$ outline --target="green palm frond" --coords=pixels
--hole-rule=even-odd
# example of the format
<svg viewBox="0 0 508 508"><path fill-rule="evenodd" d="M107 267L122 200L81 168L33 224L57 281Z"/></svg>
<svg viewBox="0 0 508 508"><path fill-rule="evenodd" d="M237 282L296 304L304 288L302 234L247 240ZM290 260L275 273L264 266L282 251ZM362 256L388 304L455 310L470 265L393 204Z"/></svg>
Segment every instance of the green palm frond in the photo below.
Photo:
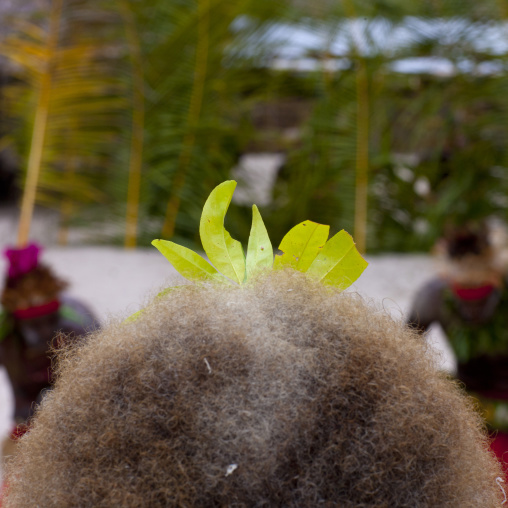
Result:
<svg viewBox="0 0 508 508"><path fill-rule="evenodd" d="M27 107L18 102L11 102L11 113L15 122L31 127L30 144L24 153L22 143L23 137L19 138L20 153L26 155L27 165L26 182L24 189L18 239L19 244L26 243L29 235L32 210L36 201L60 205L64 196L81 203L100 200L101 194L94 186L93 175L104 170L104 154L109 150L118 125L118 114L125 106L122 85L111 70L107 71L104 41L91 42L88 38L80 39L83 29L77 29L71 16L67 16L68 10L73 8L71 1L65 3L61 0L52 0L47 28L24 21L16 29L0 46L0 52L17 65L19 82L12 86L11 97L25 94Z"/></svg>

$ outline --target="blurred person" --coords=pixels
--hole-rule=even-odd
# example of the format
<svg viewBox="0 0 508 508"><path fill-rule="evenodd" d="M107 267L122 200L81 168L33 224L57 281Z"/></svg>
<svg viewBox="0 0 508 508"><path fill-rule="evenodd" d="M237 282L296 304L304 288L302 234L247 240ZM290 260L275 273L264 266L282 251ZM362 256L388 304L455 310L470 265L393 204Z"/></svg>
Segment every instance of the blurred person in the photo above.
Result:
<svg viewBox="0 0 508 508"><path fill-rule="evenodd" d="M407 321L410 325L423 334L434 322L441 326L457 359L457 377L465 386L466 391L478 401L492 433L493 441L491 445L507 473L508 469L508 382L508 291L506 287L506 252L500 239L501 229L482 222L450 228L436 247L442 262L439 275L421 288L416 295Z"/></svg>
<svg viewBox="0 0 508 508"><path fill-rule="evenodd" d="M71 341L97 326L97 321L91 311L82 303L64 293L67 283L62 280L47 266L39 262L41 248L35 244L31 244L24 248L18 249L11 248L4 251L9 263L0 302L2 309L0 316L0 364L6 368L14 393L15 403L14 418L17 425L10 438L15 439L24 432L36 406L41 400L46 390L52 385L52 369L49 351L54 338L58 335L61 341ZM6 442L4 451L8 455L13 449L11 442Z"/></svg>
<svg viewBox="0 0 508 508"><path fill-rule="evenodd" d="M480 416L471 409L469 400L454 383L438 373L424 343L407 327L362 302L357 295L324 285L291 268L268 271L242 286L218 282L206 282L172 288L133 318L112 324L59 353L55 386L38 407L30 431L20 439L18 453L8 465L5 508L34 506L137 507L287 506L300 508L322 506L496 507L503 503L503 493L499 486L501 467L489 450Z"/></svg>

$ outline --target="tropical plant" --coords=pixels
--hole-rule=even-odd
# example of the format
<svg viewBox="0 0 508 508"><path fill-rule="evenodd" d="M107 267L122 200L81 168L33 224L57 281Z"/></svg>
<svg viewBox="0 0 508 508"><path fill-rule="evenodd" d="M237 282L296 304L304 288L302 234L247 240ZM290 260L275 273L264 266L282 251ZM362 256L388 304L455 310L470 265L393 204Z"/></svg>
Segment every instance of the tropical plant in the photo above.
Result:
<svg viewBox="0 0 508 508"><path fill-rule="evenodd" d="M75 204L102 201L104 197L96 183L110 160L109 152L120 124L120 113L125 107L123 85L115 75L117 57L110 55L112 48L101 36L112 17L97 9L90 11L86 0L52 0L48 15L35 21L17 20L12 34L0 43L0 50L15 66L16 81L4 91L13 121L19 128L11 131L7 136L25 162L26 174L19 227L18 244L23 245L28 241L32 212L36 201L49 206L61 207L64 225ZM94 29L94 38L89 32Z"/></svg>
<svg viewBox="0 0 508 508"><path fill-rule="evenodd" d="M315 96L313 113L304 128L302 143L291 152L284 172L278 183L279 201L285 204L274 212L281 225L289 215L295 217L312 208L316 219L333 225L339 222L351 228L354 217L357 225L367 222L370 250L406 250L428 248L440 234L445 223L451 220L461 222L495 213L506 218L506 149L507 77L503 66L507 56L498 49L482 49L482 41L489 38L489 30L502 31L502 25L494 22L499 13L495 3L475 7L468 12L452 2L431 8L404 12L420 17L403 17L378 3L377 19L361 2L344 2L341 7L330 7L320 24L314 18L312 26L321 33L332 33L332 26L342 40L328 45L332 50L325 49L326 58L343 66L337 73L324 70L322 53L314 51L306 56L314 59ZM451 68L445 76L424 68L413 75L407 71L412 63L410 57L429 66L433 61ZM358 216L361 203L365 206L367 195L369 214ZM369 191L359 200L359 192L367 181ZM354 32L356 40L347 40L348 29ZM265 214L268 225L272 217ZM363 236L355 232L358 242ZM389 41L392 33L399 36Z"/></svg>
<svg viewBox="0 0 508 508"><path fill-rule="evenodd" d="M291 268L307 274L324 284L346 289L361 275L367 264L358 252L350 235L343 230L328 240L329 226L320 224L307 220L292 228L284 237L279 246L282 253L273 258L272 245L265 226L256 205L252 206L252 224L246 257L240 242L234 240L224 226L224 220L236 186L236 181L226 181L215 188L205 203L200 222L200 235L204 250L213 266L192 250L167 240L153 240L153 244L173 265L183 276L193 281L213 280L227 282L225 276L237 284L242 284L253 278L258 272L266 270Z"/></svg>
<svg viewBox="0 0 508 508"><path fill-rule="evenodd" d="M136 5L139 25L144 27L143 39L146 58L146 80L148 88L146 118L146 142L145 215L155 218L155 223L144 230L144 236L147 240L161 229L163 237L169 238L175 235L188 235L199 218L199 210L196 205L209 191L210 187L227 177L230 170L235 164L245 138L241 94L251 84L246 79L248 71L260 53L254 34L264 23L268 12L275 12L278 7L267 8L268 2L256 2L248 0L233 3L222 0L186 0L178 3L158 2ZM239 17L251 10L258 18L251 17L245 24L238 22ZM182 205L186 213L179 214Z"/></svg>
<svg viewBox="0 0 508 508"><path fill-rule="evenodd" d="M448 1L412 4L399 0L277 3L261 0L190 0L168 1L102 0L93 4L88 0L52 0L53 24L28 24L4 45L4 52L25 55L20 80L32 86L12 86L8 94L20 127L13 135L21 153L28 153L27 139L34 139L36 155L41 138L26 135L36 102L34 91L44 81L42 69L50 69L51 101L40 94L38 111L44 111L44 100L48 101L48 122L37 120L45 126L38 195L40 202L58 204L71 188L71 203L101 202L101 190L108 198L96 215L127 223L125 245L144 244L159 235L195 245L201 203L215 185L228 178L241 153L253 148L285 151L286 162L277 179L272 202L261 209L267 225L275 235L282 235L289 226L310 216L337 229L343 226L353 231L360 250L405 250L429 248L446 220L462 221L494 213L506 217L506 140L508 120L508 80L506 74L507 45L487 45L502 33L507 10L495 0L480 3ZM275 104L305 102L305 113L296 139L288 140L274 131L257 131L252 120L259 105ZM230 232L245 241L251 224L247 207L233 207L228 216ZM84 21L100 28L98 37L91 42L87 30L75 28ZM70 83L70 77L83 84L61 93L53 88ZM64 55L76 55L83 48L79 66L72 67ZM57 39L47 37L58 19L61 26ZM447 67L444 75L429 68L436 63ZM298 71L299 59L305 62L306 71ZM428 66L412 73L414 63ZM298 33L304 42L291 40ZM290 63L281 71L280 62Z"/></svg>

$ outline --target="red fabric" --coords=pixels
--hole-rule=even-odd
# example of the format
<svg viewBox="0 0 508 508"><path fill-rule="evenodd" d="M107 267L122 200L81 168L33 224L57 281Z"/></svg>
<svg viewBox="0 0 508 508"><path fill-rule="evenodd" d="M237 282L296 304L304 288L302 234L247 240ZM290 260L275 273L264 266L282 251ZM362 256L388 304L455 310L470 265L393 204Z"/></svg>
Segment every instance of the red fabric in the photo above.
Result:
<svg viewBox="0 0 508 508"><path fill-rule="evenodd" d="M24 247L18 248L7 248L4 252L5 256L7 257L9 262L8 269L8 274L9 278L16 278L28 273L37 267L39 255L42 249L39 245L33 243Z"/></svg>
<svg viewBox="0 0 508 508"><path fill-rule="evenodd" d="M54 300L49 302L42 305L28 308L24 309L18 309L13 312L14 317L21 320L37 318L58 311L60 304L60 300Z"/></svg>
<svg viewBox="0 0 508 508"><path fill-rule="evenodd" d="M14 441L16 441L24 435L29 429L28 425L24 424L20 424L15 427L14 428L11 433L10 438Z"/></svg>
<svg viewBox="0 0 508 508"><path fill-rule="evenodd" d="M485 298L495 289L493 285L489 285L473 287L464 287L453 285L452 288L455 295L459 298L463 300L479 300Z"/></svg>
<svg viewBox="0 0 508 508"><path fill-rule="evenodd" d="M505 476L508 480L508 433L499 431L492 435L493 439L490 445L491 449L495 454L502 465Z"/></svg>

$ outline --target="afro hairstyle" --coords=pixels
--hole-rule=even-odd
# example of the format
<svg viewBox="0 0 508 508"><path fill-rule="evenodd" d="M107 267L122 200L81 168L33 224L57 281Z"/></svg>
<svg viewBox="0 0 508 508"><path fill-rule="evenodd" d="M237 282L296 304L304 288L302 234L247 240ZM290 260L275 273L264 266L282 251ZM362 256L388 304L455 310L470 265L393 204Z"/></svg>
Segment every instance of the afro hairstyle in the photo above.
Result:
<svg viewBox="0 0 508 508"><path fill-rule="evenodd" d="M326 288L297 272L280 270L263 275L242 287L212 284L182 286L155 300L133 321L113 323L57 355L57 381L37 410L30 431L20 440L18 452L8 467L6 507L224 507L305 507L328 506L353 507L492 507L501 505L504 496L496 481L502 471L489 449L483 421L459 386L439 372L421 337L397 321L363 302L357 294Z"/></svg>

